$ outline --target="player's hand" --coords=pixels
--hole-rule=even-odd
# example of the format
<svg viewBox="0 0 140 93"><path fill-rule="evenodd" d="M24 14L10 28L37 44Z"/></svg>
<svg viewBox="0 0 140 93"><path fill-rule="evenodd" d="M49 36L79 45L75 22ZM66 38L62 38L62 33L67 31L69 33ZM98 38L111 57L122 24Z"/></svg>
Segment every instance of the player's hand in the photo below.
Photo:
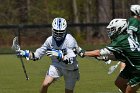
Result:
<svg viewBox="0 0 140 93"><path fill-rule="evenodd" d="M95 58L99 60L105 61L105 64L110 64L111 62L111 60L107 57L109 56L100 56Z"/></svg>
<svg viewBox="0 0 140 93"><path fill-rule="evenodd" d="M96 57L96 59L106 61L110 60L108 58L108 56L98 56L100 57Z"/></svg>
<svg viewBox="0 0 140 93"><path fill-rule="evenodd" d="M27 58L25 59L29 60L29 52L30 54L29 50L17 50L19 51L15 51L17 52L17 56L21 56Z"/></svg>
<svg viewBox="0 0 140 93"><path fill-rule="evenodd" d="M57 59L62 60L63 58L63 54L61 50L57 50L54 49L50 50L49 50L46 52L47 56L53 57L51 56L57 57Z"/></svg>
<svg viewBox="0 0 140 93"><path fill-rule="evenodd" d="M105 64L111 64L112 61L111 60L107 60L106 62L105 60Z"/></svg>

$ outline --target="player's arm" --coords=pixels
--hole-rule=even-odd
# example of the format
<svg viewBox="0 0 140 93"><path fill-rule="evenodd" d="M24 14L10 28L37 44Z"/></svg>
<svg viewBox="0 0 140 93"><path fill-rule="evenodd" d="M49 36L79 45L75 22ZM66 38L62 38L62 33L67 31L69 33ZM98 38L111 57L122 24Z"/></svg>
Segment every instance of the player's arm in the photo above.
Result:
<svg viewBox="0 0 140 93"><path fill-rule="evenodd" d="M73 37L72 39L72 43L71 43L69 48L72 49L75 54L76 55L77 55L83 58L84 56L83 57L85 50L80 47L77 42Z"/></svg>
<svg viewBox="0 0 140 93"><path fill-rule="evenodd" d="M102 60L106 60L104 61L111 59L112 60L116 60L116 59L113 53L106 48L102 48L104 49L90 51L86 51L84 54L84 56L95 57L98 59Z"/></svg>
<svg viewBox="0 0 140 93"><path fill-rule="evenodd" d="M36 57L34 52L27 50L22 50L18 51L17 55L20 56L24 57L28 60L32 60L35 61L39 59L40 59L40 57Z"/></svg>
<svg viewBox="0 0 140 93"><path fill-rule="evenodd" d="M106 48L102 48L104 49L90 51L86 51L84 54L84 56L95 57L103 56L111 54L111 52Z"/></svg>
<svg viewBox="0 0 140 93"><path fill-rule="evenodd" d="M18 51L18 55L21 56L25 57L27 60L31 60L35 61L39 59L46 54L46 50L47 51L49 47L48 48L49 44L48 40L49 42L48 38L45 42L40 48L36 49L36 51L34 52L27 50L22 50Z"/></svg>
<svg viewBox="0 0 140 93"><path fill-rule="evenodd" d="M84 54L84 56L95 57L97 57L101 55L100 52L100 50L94 50L92 51L86 51Z"/></svg>

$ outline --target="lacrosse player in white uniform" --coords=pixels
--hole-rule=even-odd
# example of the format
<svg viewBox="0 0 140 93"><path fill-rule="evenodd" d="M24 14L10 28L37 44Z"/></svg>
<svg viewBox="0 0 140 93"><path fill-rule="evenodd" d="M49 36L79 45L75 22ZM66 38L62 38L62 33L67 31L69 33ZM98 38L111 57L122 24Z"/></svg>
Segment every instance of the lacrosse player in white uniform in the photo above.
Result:
<svg viewBox="0 0 140 93"><path fill-rule="evenodd" d="M30 52L29 50L21 50L19 51L19 55L20 55L35 61L36 60L40 59L43 56L47 54L47 56L50 56L52 60L52 63L49 68L45 77L44 81L43 81L40 93L47 93L48 88L52 83L54 81L58 79L59 77L64 76L65 86L65 93L73 93L75 85L77 80L79 80L79 75L78 64L76 59L76 55L73 50L73 48L76 48L77 50L78 46L76 41L71 35L66 33L67 24L66 20L63 18L55 18L52 23L52 36L48 37L44 44L34 52Z"/></svg>

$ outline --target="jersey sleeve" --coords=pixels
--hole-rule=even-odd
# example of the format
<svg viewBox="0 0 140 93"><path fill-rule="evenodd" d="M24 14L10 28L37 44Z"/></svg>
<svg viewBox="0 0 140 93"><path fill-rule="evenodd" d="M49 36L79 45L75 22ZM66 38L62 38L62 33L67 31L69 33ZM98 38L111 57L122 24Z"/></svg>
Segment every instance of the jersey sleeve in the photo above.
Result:
<svg viewBox="0 0 140 93"><path fill-rule="evenodd" d="M133 30L131 31L137 32L139 28L139 21L138 20L134 18L130 18L128 21L128 30Z"/></svg>
<svg viewBox="0 0 140 93"><path fill-rule="evenodd" d="M67 43L68 41L68 47L69 49L73 49L74 47L78 47L77 41L75 39L72 35L68 34L68 38Z"/></svg>
<svg viewBox="0 0 140 93"><path fill-rule="evenodd" d="M51 38L48 38L40 48L36 49L35 53L34 51L35 58L38 58L39 59L46 54L47 49L51 48L50 47Z"/></svg>

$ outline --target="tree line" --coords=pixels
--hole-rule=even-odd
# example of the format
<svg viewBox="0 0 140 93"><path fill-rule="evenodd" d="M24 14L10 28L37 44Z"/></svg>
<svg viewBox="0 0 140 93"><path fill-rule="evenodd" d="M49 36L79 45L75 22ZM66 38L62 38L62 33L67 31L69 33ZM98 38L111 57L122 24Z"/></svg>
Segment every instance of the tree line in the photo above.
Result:
<svg viewBox="0 0 140 93"><path fill-rule="evenodd" d="M126 18L130 17L130 13L129 9L131 4L140 4L140 0L0 0L0 24L50 24L55 17L64 17L67 21L69 23L85 23L83 24L90 23L109 23L110 20L114 18ZM91 39L94 37L100 38L104 40L106 40L105 26L101 27L95 27L89 26L83 29L80 27L76 27L73 29L71 30L75 30L76 39L77 38L81 38L81 35L87 42L91 42Z"/></svg>

